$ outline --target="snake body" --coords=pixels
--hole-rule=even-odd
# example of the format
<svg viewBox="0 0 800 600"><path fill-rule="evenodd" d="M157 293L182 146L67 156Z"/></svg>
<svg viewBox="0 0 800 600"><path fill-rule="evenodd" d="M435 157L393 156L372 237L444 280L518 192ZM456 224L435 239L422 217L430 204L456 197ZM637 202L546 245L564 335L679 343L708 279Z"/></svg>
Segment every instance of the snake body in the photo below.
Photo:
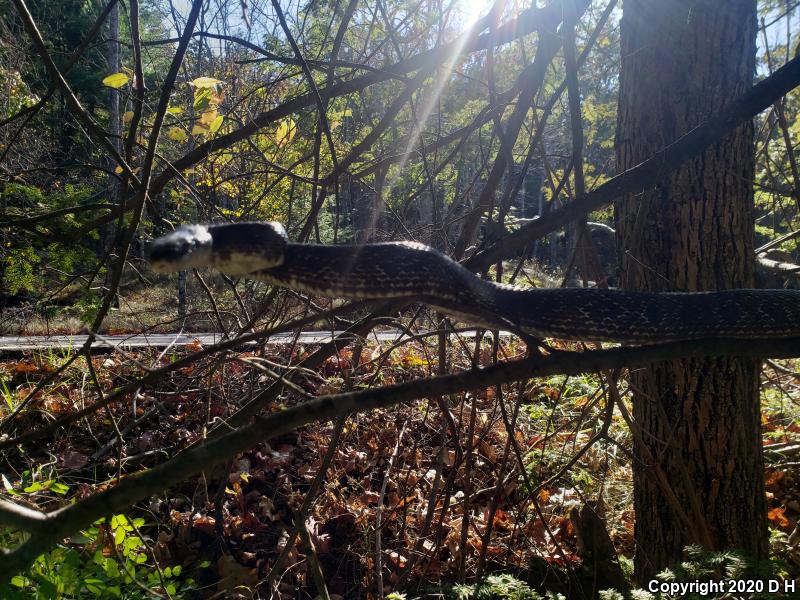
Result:
<svg viewBox="0 0 800 600"><path fill-rule="evenodd" d="M689 293L672 292L662 293L576 288L520 289L483 280L456 262L428 246L413 242L391 242L361 245L321 245L290 243L279 223L242 223L226 225L187 225L153 242L149 257L155 271L174 271L210 266L232 276L241 276L324 296L363 300L403 298L423 302L464 320L480 325L510 327L533 337L642 343L712 338L800 337L800 291L745 289Z"/></svg>

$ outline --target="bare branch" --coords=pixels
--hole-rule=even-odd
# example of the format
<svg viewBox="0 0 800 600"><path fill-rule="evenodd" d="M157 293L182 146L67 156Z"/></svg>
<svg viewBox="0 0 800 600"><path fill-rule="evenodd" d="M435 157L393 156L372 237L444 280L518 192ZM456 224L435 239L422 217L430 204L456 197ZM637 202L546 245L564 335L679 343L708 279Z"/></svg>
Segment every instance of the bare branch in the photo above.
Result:
<svg viewBox="0 0 800 600"><path fill-rule="evenodd" d="M0 500L0 525L6 527L18 529L35 534L46 534L49 527L47 514L13 503L4 500Z"/></svg>
<svg viewBox="0 0 800 600"><path fill-rule="evenodd" d="M516 140L526 116L543 83L547 68L555 56L561 44L555 33L556 26L562 19L558 18L545 23L539 32L539 44L533 62L528 66L520 77L521 85L517 103L505 126L504 135L510 142ZM472 241L483 214L489 207L503 175L509 166L506 152L499 152L478 199L465 220L458 240L455 245L453 254L456 259L462 258L465 250ZM581 7L577 10L585 10L588 2L581 0Z"/></svg>
<svg viewBox="0 0 800 600"><path fill-rule="evenodd" d="M702 153L709 146L717 142L738 125L762 111L800 84L800 57L793 59L732 103L729 107L703 123L644 162L616 176L560 210L554 211L523 226L506 237L465 261L465 265L474 270L478 270L523 250L531 241L598 209L622 196L657 184L667 174L680 165Z"/></svg>

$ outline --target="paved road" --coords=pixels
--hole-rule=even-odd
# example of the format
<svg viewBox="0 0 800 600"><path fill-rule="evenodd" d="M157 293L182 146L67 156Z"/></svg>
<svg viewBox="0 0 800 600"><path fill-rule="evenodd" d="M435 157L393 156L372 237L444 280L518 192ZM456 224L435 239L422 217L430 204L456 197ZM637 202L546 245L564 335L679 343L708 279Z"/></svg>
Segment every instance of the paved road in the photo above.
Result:
<svg viewBox="0 0 800 600"><path fill-rule="evenodd" d="M198 342L206 346L223 341L223 335L216 333L201 333L167 334L152 333L148 334L103 336L95 341L92 347L100 349L117 348L163 348L169 346L184 346ZM88 335L70 335L38 336L0 336L0 352L5 351L17 352L46 349L64 349L81 347L85 342ZM305 344L316 344L328 342L332 339L331 332L313 331L299 334L298 343ZM402 333L398 330L372 332L368 338L373 341L390 342L397 340ZM265 343L273 345L290 344L295 338L295 333L273 335ZM511 335L503 331L501 335ZM337 330L336 335L343 333Z"/></svg>

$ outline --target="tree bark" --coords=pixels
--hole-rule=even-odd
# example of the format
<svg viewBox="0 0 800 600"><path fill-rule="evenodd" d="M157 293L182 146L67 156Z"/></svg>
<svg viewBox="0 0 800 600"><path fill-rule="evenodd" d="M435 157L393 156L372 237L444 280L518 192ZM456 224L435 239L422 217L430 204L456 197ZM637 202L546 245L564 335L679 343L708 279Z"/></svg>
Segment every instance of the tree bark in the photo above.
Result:
<svg viewBox="0 0 800 600"><path fill-rule="evenodd" d="M755 359L678 360L631 372L635 424L641 435L634 470L636 572L639 583L644 585L661 570L679 560L684 546L696 542L716 549L740 548L756 559L765 557L767 537L758 387L759 365ZM751 87L755 65L756 0L626 0L621 29L622 60L616 147L619 172L634 166L686 133ZM656 291L694 291L752 287L754 267L753 202L754 145L752 123L747 123L652 187L624 197L615 209L621 288ZM675 495L665 492L664 479Z"/></svg>
<svg viewBox="0 0 800 600"><path fill-rule="evenodd" d="M115 1L108 18L108 38L106 51L107 73L112 74L120 71L119 18L119 3ZM122 149L121 134L120 101L120 90L108 87L108 104L109 132L112 136L111 142L119 153ZM103 258L113 243L115 226L112 221L101 228L101 242L98 252L98 257ZM119 204L120 187L118 178L113 175L109 175L107 182L106 194L109 201L116 205ZM112 157L108 157L107 165L110 171L116 167L116 163Z"/></svg>

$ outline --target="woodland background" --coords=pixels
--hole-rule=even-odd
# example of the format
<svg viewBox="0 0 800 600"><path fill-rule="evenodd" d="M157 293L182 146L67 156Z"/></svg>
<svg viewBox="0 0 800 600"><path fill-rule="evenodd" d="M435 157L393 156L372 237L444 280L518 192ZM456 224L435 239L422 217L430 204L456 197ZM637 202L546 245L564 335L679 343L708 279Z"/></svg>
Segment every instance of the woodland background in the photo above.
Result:
<svg viewBox="0 0 800 600"><path fill-rule="evenodd" d="M673 344L640 349L549 340L554 355L537 362L520 339L468 329L420 306L370 305L325 300L209 272L156 275L145 262L148 243L183 222L282 221L293 240L336 244L412 239L431 245L486 277L527 287L616 286L666 290L796 286L800 192L797 50L799 3L786 0L711 2L617 0L477 3L432 0L304 1L222 0L0 0L0 334L89 333L91 337L149 332L225 332L221 344L97 353L87 345L3 355L0 365L0 452L3 598L252 598L458 598L623 597L656 575L664 581L757 577L792 582L800 572L799 412L796 360L677 359L717 354L796 356L796 344L760 339L740 346ZM302 330L348 331L329 344L265 344L271 335ZM694 280L659 251L664 240L689 239L677 263L702 262ZM676 391L651 422L648 385ZM637 231L618 226L644 206L661 211ZM635 369L658 361L663 378L654 383ZM369 337L380 330L399 331L392 344ZM630 257L647 268L639 283L633 278ZM700 437L701 462L687 441Z"/></svg>

